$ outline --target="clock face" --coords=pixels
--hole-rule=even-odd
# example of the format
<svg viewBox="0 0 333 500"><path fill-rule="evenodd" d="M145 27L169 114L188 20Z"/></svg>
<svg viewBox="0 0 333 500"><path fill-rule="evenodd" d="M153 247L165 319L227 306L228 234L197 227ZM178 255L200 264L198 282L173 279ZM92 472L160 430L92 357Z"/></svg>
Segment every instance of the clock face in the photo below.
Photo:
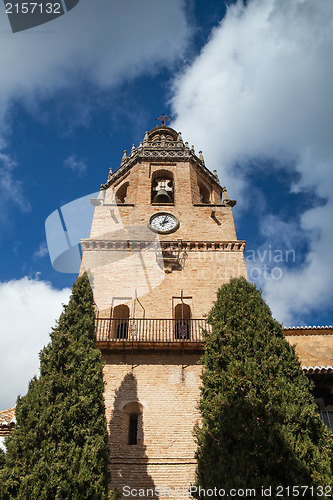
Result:
<svg viewBox="0 0 333 500"><path fill-rule="evenodd" d="M162 234L166 234L171 233L177 230L179 226L179 222L177 218L171 214L163 212L160 212L155 214L150 217L148 225L150 229L154 231Z"/></svg>

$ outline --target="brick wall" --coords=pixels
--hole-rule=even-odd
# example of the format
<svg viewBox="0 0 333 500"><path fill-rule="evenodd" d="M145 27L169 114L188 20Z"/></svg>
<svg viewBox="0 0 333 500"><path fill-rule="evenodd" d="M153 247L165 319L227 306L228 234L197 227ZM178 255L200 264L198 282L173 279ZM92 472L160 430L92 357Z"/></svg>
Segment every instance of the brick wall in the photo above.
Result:
<svg viewBox="0 0 333 500"><path fill-rule="evenodd" d="M110 437L109 442L111 458L111 488L127 486L131 488L166 488L170 489L181 488L187 489L194 480L195 468L195 451L196 447L193 437L193 428L199 417L197 406L199 394L201 366L198 362L201 354L169 350L165 351L104 353L103 357L104 363L106 416ZM125 406L132 402L138 402L143 406L139 421L137 445L128 445L128 433L129 419Z"/></svg>

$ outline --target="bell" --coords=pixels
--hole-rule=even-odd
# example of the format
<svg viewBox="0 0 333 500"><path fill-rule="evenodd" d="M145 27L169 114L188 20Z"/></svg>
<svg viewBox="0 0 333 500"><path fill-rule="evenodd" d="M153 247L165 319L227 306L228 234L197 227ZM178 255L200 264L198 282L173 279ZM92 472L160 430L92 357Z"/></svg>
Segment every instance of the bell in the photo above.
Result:
<svg viewBox="0 0 333 500"><path fill-rule="evenodd" d="M154 198L153 197L152 203L163 204L168 203L172 203L172 200L168 193L165 189L159 189L157 193Z"/></svg>

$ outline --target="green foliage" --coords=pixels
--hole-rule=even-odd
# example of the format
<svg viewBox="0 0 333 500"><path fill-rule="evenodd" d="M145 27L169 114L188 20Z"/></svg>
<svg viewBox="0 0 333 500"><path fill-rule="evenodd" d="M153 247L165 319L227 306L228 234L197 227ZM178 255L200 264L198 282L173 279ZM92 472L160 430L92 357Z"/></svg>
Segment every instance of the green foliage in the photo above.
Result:
<svg viewBox="0 0 333 500"><path fill-rule="evenodd" d="M17 427L8 440L5 467L0 473L1 495L2 500L16 498L22 500L66 499L75 500L94 499L102 500L107 498L108 466L107 435L103 394L104 385L102 375L101 353L94 345L94 314L92 293L87 276L83 274L73 286L72 295L51 335L51 342L40 352L40 377L33 379L30 383L27 395L18 399L16 409Z"/></svg>
<svg viewBox="0 0 333 500"><path fill-rule="evenodd" d="M108 500L119 500L121 498L122 494L120 490L116 488L116 489L110 491L109 493Z"/></svg>
<svg viewBox="0 0 333 500"><path fill-rule="evenodd" d="M4 467L5 461L5 454L3 450L3 449L0 448L0 470Z"/></svg>
<svg viewBox="0 0 333 500"><path fill-rule="evenodd" d="M261 486L332 485L331 457L332 453L332 440L329 432L322 423L310 392L310 383L301 368L293 347L285 340L281 326L273 318L259 291L244 279L234 279L219 289L216 302L208 317L208 321L212 324L212 334L205 334L205 347L200 406L202 417L202 426L196 430L198 464L196 482L201 488L257 488Z"/></svg>

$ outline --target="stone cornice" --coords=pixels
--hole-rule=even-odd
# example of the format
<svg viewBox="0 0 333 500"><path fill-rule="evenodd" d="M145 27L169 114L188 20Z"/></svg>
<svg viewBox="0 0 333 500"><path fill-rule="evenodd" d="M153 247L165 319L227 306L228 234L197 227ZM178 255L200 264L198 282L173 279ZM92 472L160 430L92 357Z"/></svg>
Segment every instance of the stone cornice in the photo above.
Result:
<svg viewBox="0 0 333 500"><path fill-rule="evenodd" d="M87 251L97 250L100 251L122 251L126 250L135 251L154 250L160 247L162 251L169 252L173 252L179 250L188 252L199 251L218 251L239 252L243 252L245 248L245 241L238 240L236 241L184 241L140 241L96 239L82 239L81 244L82 250Z"/></svg>

